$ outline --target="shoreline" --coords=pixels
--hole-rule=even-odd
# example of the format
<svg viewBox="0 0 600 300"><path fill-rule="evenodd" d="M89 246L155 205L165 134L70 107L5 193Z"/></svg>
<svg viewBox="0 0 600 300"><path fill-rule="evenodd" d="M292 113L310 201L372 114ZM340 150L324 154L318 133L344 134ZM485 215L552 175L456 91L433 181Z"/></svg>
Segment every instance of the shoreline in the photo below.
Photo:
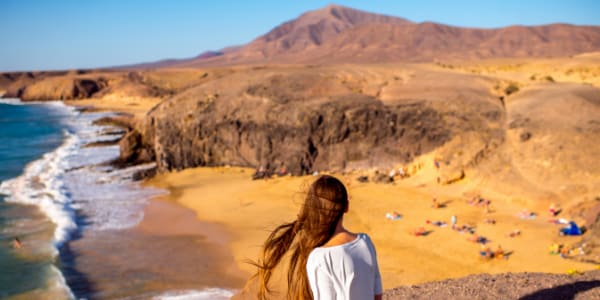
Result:
<svg viewBox="0 0 600 300"><path fill-rule="evenodd" d="M80 281L87 282L88 288L83 287L83 294L95 297L135 297L139 296L162 297L185 295L193 295L225 298L232 294L243 279L238 276L238 270L226 263L230 256L229 252L221 250L229 240L223 238L228 234L222 227L202 222L189 209L164 199L161 195L147 197L140 211L130 212L142 215L141 221L131 227L105 231L84 230L81 237L69 241L69 252L73 253L74 284L78 285ZM137 112L110 106L100 108L76 102L64 101L65 105L76 109L85 108L81 113L91 113L130 114L133 121L141 115ZM137 166L123 168L115 167L113 173L129 172ZM110 146L101 144L89 147L86 143L81 149ZM138 185L143 189L153 189L144 185L142 180ZM119 275L109 275L118 270ZM122 279L115 281L114 276ZM121 249L116 254L114 249Z"/></svg>
<svg viewBox="0 0 600 300"><path fill-rule="evenodd" d="M350 229L369 233L376 244L385 289L409 285L462 277L473 274L496 274L508 272L527 272L564 273L573 269L581 271L594 269L594 265L548 255L548 246L553 242L572 243L574 238L557 237L556 233L557 227L550 226L540 219L528 223L516 218L515 214L525 208L544 212L546 203L524 200L517 195L511 199L495 201L503 195L487 186L478 186L478 179L443 187L431 183L432 170L426 170L423 174L392 185L356 182L355 175L341 176L354 200L346 222ZM235 168L215 168L205 167L158 175L144 181L144 185L170 190L170 194L149 200L149 206L156 201L165 201L195 212L195 217L202 226L214 226L223 230L196 229L210 234L209 240L221 240L232 251L233 261L228 261L229 269L241 271L247 279L254 269L247 261L256 259L261 243L275 226L294 218L302 199L302 193L312 181L312 176L275 178L267 181L251 181L251 169ZM505 250L514 252L507 261L481 261L477 256L479 245L467 241L467 235L458 235L447 228L426 227L433 231L430 237L414 237L409 233L417 227L423 226L426 219L448 221L451 214L459 214L459 224L465 223L478 225L477 232L491 239L493 248L500 243ZM495 227L481 222L486 217L480 209L467 206L464 202L466 195L474 191L494 197L494 207L503 207L491 215L500 222ZM436 196L449 203L449 207L441 210L429 210L430 200ZM403 219L398 221L385 220L385 213L397 210L403 215ZM521 238L507 238L506 234L517 227L525 233ZM159 232L164 229L151 227L146 230ZM535 250L527 253L529 245L534 245ZM110 111L124 111L118 107L112 107ZM236 289L241 289L244 285L239 283ZM417 214L411 215L410 210L416 210Z"/></svg>

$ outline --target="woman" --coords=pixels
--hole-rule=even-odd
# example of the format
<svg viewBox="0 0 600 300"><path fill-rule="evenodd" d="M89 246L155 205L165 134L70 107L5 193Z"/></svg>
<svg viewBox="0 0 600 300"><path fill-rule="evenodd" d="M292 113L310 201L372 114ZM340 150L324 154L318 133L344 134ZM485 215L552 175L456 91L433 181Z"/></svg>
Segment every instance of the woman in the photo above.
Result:
<svg viewBox="0 0 600 300"><path fill-rule="evenodd" d="M268 285L274 268L278 265L287 252L291 252L287 276L288 290L288 299L381 299L382 286L374 247L368 235L352 233L343 227L343 216L348 210L348 196L344 186L337 178L325 175L317 179L310 187L297 220L279 226L270 235L264 245L261 258L258 263L259 299L267 299L270 292Z"/></svg>

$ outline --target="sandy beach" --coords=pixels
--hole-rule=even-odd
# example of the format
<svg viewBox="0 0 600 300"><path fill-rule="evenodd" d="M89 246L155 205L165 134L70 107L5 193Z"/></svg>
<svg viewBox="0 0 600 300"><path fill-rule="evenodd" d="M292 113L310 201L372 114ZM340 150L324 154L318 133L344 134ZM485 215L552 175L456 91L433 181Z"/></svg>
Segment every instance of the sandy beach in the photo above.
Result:
<svg viewBox="0 0 600 300"><path fill-rule="evenodd" d="M553 243L574 243L578 238L559 237L557 225L548 223L546 213L533 206L529 207L501 199L493 199L490 213L486 214L482 207L468 205L464 195L470 188L467 183L460 186L440 186L435 183L422 183L423 178L418 176L391 184L361 183L355 180L357 174L347 175L338 175L348 187L350 196L350 210L345 220L347 227L357 232L366 232L371 236L377 248L384 288L388 288L480 273L522 272L527 271L561 273L574 269L581 271L594 269L595 265L575 262L549 253L549 246ZM246 261L257 259L261 244L272 229L277 225L294 219L307 186L314 180L314 176L296 177L283 177L266 180L251 181L252 170L248 169L219 167L190 169L179 172L159 175L147 182L153 186L168 189L171 193L165 198L194 210L200 220L222 226L226 229L235 265L249 275L255 270ZM425 224L426 220L450 222L451 215L457 215L458 225L467 224L476 227L476 233L490 240L489 245L493 251L499 244L509 254L508 259L484 261L479 255L480 244L468 240L470 234L457 232L448 227L439 227ZM538 212L538 217L530 220L524 220L516 216L523 208ZM420 226L431 232L426 236L416 236L411 233ZM400 220L385 219L386 213L394 211L403 215ZM436 209L431 207L433 196L446 206ZM513 238L507 235L517 228L522 234ZM496 220L496 225L484 224L485 218Z"/></svg>
<svg viewBox="0 0 600 300"><path fill-rule="evenodd" d="M344 221L351 231L368 233L376 245L384 289L482 273L529 272L564 273L596 269L597 265L584 263L550 254L550 246L554 244L571 245L580 241L580 237L563 237L558 235L559 225L551 223L549 219L564 218L589 226L577 211L585 210L580 204L589 205L597 179L590 170L572 171L577 168L586 169L590 164L566 156L564 160L577 162L569 165L542 159L548 153L532 150L534 143L523 144L518 130L510 131L509 125L520 120L511 117L497 126L507 126L506 142L500 148L502 155L492 155L476 164L476 168L466 169L466 177L448 185L444 182L455 178L458 170L456 165L467 164L460 156L470 152L475 155L484 145L472 144L468 134L450 141L434 151L422 154L405 166L412 176L402 179L397 176L392 184L357 181L362 174L373 178L373 170L342 174L334 174L346 184L350 197L350 210ZM224 275L219 285L239 290L243 289L244 281L256 270L248 261L256 261L262 244L271 230L281 223L294 220L307 188L316 177L277 177L267 180L252 180L253 169L233 167L205 167L160 174L146 181L147 185L168 190L170 194L154 199L147 208L146 217L137 230L151 236L173 236L183 240L202 237L203 243L197 249L222 249L225 255L211 255L211 261L219 266L218 273ZM140 120L158 100L151 98L115 98L72 101L68 104L129 113ZM445 76L411 78L414 88L401 84L386 86L381 95L382 99L395 94L422 96L423 87ZM451 216L456 216L458 226L467 225L487 241L486 245L494 252L500 245L505 252L505 259L484 260L480 255L482 244L471 241L472 234L451 229ZM508 101L507 112L512 114L515 106L546 96L531 93L538 91L533 89ZM587 144L588 139L578 138L565 153L583 153L582 158L590 157L585 151L593 152L594 147ZM467 204L476 195L492 201L488 211L482 206ZM548 211L551 203L558 203L564 212L552 218ZM432 165L435 157L446 157L449 161L439 171ZM511 70L524 76L536 70L537 64L528 69ZM413 231L422 226L428 234L424 236L415 236ZM395 212L402 216L397 220L389 220L385 215ZM572 86L560 85L555 90L570 92ZM524 212L535 212L534 218L521 218ZM441 204L441 208L432 208L433 197ZM533 128L534 136L550 136ZM440 227L426 223L445 222L448 226ZM178 206L186 208L173 214L172 208ZM545 116L545 112L530 114L530 116ZM540 138L540 147L549 141ZM416 73L423 67L413 67ZM523 80L523 90L529 84ZM442 96L432 93L432 99ZM519 232L513 238L508 234Z"/></svg>
<svg viewBox="0 0 600 300"><path fill-rule="evenodd" d="M542 15L537 3L422 3L412 6L351 1L284 4L268 2L206 5L196 1L175 1L143 6L122 1L93 6L69 3L21 4L5 5L6 40L0 76L0 299L188 299L235 300L339 297L381 299L600 299L600 58L600 19L589 12L600 11L600 2L544 3Z"/></svg>

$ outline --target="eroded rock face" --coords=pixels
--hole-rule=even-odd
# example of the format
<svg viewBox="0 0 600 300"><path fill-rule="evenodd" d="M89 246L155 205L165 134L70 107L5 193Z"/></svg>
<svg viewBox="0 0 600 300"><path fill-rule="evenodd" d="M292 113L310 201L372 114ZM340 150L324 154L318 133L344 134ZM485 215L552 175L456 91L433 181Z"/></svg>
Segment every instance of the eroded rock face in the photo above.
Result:
<svg viewBox="0 0 600 300"><path fill-rule="evenodd" d="M342 93L326 78L322 78L293 74L294 80L289 80L285 75L277 74L266 79L261 83L238 87L239 91L230 91L222 94L206 93L206 89L200 89L164 102L149 114L144 131L145 140L152 145L160 171L175 170L198 166L235 165L262 168L273 173L283 168L296 176L322 170L346 170L358 168L389 167L400 162L410 161L414 157L438 147L450 139L452 134L440 113L423 103L384 103L371 96L362 94ZM315 91L315 84L321 87Z"/></svg>
<svg viewBox="0 0 600 300"><path fill-rule="evenodd" d="M68 76L39 76L43 78L35 78L33 77L28 80L18 80L9 85L5 97L17 97L24 101L49 100L69 100L90 98L95 94L99 92L108 85L107 80L101 77L95 78L80 78Z"/></svg>

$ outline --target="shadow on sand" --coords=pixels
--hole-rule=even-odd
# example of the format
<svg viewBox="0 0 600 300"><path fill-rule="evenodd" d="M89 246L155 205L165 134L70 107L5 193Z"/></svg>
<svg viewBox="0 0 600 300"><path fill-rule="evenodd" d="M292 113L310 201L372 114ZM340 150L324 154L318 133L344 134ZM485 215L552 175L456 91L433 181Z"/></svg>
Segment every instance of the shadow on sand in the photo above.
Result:
<svg viewBox="0 0 600 300"><path fill-rule="evenodd" d="M60 264L59 266L65 278L66 282L76 299L86 299L96 291L93 284L84 273L80 272L77 268L76 262L77 260L77 254L71 249L70 244L72 242L82 238L82 228L90 224L85 216L77 213L77 220L78 230L72 234L71 240L63 245L60 249Z"/></svg>
<svg viewBox="0 0 600 300"><path fill-rule="evenodd" d="M594 280L592 281L580 281L568 284L561 285L556 287L545 289L540 290L533 293L520 298L520 300L530 300L553 299L574 299L577 294L589 290L600 287L600 280Z"/></svg>

